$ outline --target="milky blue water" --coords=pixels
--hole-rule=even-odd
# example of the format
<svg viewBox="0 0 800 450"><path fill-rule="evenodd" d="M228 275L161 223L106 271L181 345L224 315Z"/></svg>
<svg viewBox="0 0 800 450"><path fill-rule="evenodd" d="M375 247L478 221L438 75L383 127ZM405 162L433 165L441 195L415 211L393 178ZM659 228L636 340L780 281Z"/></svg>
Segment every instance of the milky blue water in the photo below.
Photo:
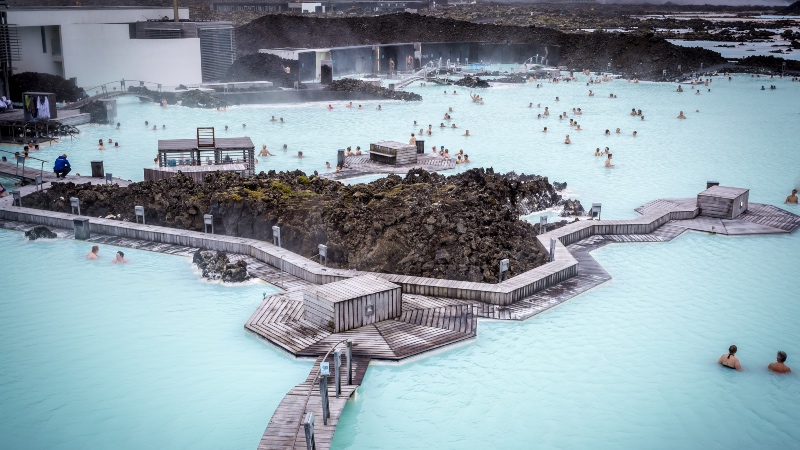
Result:
<svg viewBox="0 0 800 450"><path fill-rule="evenodd" d="M477 342L400 366L371 366L356 401L347 406L332 448L684 448L750 448L769 445L794 446L800 436L792 426L800 412L792 400L799 392L795 378L770 376L764 369L780 348L788 353L790 367L797 353L798 236L727 238L691 233L669 243L608 246L594 253L615 279L589 293L524 323L481 322ZM49 159L66 152L78 172L88 171L90 160L104 159L107 171L138 181L155 154L156 139L192 137L196 126L216 126L220 135L251 135L257 147L267 144L276 157L260 157L259 169L324 171L325 161L335 161L336 149L388 139L405 141L417 129L433 124L433 136L424 136L425 143L468 152L473 166L540 174L569 183L568 194L584 203L603 202L603 218L635 218L633 208L657 197L695 196L709 180L749 188L751 201L779 205L800 180L796 157L800 138L800 82L735 75L733 81L717 78L699 95L674 92L675 84L615 82L590 86L580 83L498 86L480 92L486 104L471 103L468 89L412 87L426 99L422 103L365 102L362 110L320 104L231 107L225 112L158 107L131 99L120 100L120 131L108 126L85 126L81 137L39 151ZM58 448L58 434L70 437L63 448L104 447L119 433L133 441L132 447L187 448L253 448L281 396L307 374L309 364L290 361L241 331L264 288L210 286L197 281L185 259L133 251L134 262L149 261L124 268L83 263L84 245L66 242L22 244L18 233L3 233L3 259L8 274L28 279L27 302L13 302L4 292L0 334L3 355L2 394L14 401L0 407L0 430L30 448ZM713 364L730 343L739 345L745 373L728 373ZM119 352L135 354L141 370L121 384L116 377L137 367L116 356ZM617 168L606 169L594 149L610 146ZM94 321L92 310L113 307L103 318L130 313L126 321ZM187 384L172 360L185 361L197 374ZM97 151L98 138L117 140L123 148ZM105 365L63 356L75 353L99 356ZM564 110L582 125L579 132L557 117ZM50 289L50 281L83 287L68 290ZM144 120L166 126L167 130L146 130ZM131 294L123 309L110 299ZM630 108L643 109L645 120L629 116ZM136 330L155 330L145 339L134 339ZM156 399L138 404L152 386ZM36 364L26 362L39 353L50 356ZM535 118L547 105L552 113L548 119ZM271 115L285 118L285 125L267 122ZM438 129L440 123L457 123L458 129ZM173 326L186 315L192 327ZM108 407L106 398L117 399L123 406ZM88 310L73 306L90 297ZM760 91L761 84L778 86L776 91ZM452 122L441 117L452 106ZM570 112L579 106L585 113L579 117ZM72 387L90 375L85 386ZM675 119L682 110L689 119Z"/></svg>
<svg viewBox="0 0 800 450"><path fill-rule="evenodd" d="M795 280L800 267L798 237L723 238L692 232L671 243L610 245L592 253L614 278L597 289L522 323L480 321L477 342L401 366L371 366L355 401L345 409L331 448L478 449L494 448L523 449L608 449L631 448L664 449L796 448L800 435L798 427L800 384L797 375L773 375L765 368L779 349L789 353L787 364L800 370L800 327L800 288ZM714 364L730 344L737 344L744 371L740 373Z"/></svg>
<svg viewBox="0 0 800 450"><path fill-rule="evenodd" d="M259 304L263 292L276 292L268 283L228 286L201 281L187 258L123 249L130 263L123 265L110 264L115 248L102 245L98 262L83 259L91 245L70 240L24 241L22 233L0 230L1 259L5 274L0 304L0 449L132 449L155 448L186 449L255 448L272 413L288 389L306 376L312 362L296 361L244 331L243 324Z"/></svg>

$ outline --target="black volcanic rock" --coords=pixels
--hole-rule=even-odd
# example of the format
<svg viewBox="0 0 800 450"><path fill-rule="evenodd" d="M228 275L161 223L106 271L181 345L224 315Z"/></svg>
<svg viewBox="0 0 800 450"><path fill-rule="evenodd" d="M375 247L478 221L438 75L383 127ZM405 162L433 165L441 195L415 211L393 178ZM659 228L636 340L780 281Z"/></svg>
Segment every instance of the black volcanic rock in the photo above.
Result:
<svg viewBox="0 0 800 450"><path fill-rule="evenodd" d="M240 282L245 281L250 278L247 269L247 264L245 260L240 260L234 263L230 263L228 256L225 252L200 250L197 250L193 256L193 262L202 272L202 276L211 280L221 280L224 282Z"/></svg>
<svg viewBox="0 0 800 450"><path fill-rule="evenodd" d="M228 173L214 173L207 176L205 183L197 183L182 174L165 180L134 183L129 186L53 183L52 189L26 196L26 206L57 211L70 211L69 197L79 197L84 214L91 216L120 215L122 220L134 222L134 205L144 205L147 224L201 231L203 227L203 214L213 214L217 219L215 233L272 241L272 225L280 226L283 247L310 258L318 254L317 244L328 245L329 266L370 271L483 282L497 282L496 268L499 259L510 258L512 276L546 263L545 255L536 243L536 227L518 217L557 205L562 199L545 177L512 173L496 174L490 169L473 169L449 177L416 169L404 176L392 175L367 184L347 185L297 171L263 173L247 179Z"/></svg>
<svg viewBox="0 0 800 450"><path fill-rule="evenodd" d="M56 233L52 232L48 227L44 226L37 226L32 229L25 232L25 237L32 241L43 238L50 239L58 238L57 237Z"/></svg>
<svg viewBox="0 0 800 450"><path fill-rule="evenodd" d="M421 101L422 97L418 94L410 92L390 90L380 86L376 86L361 80L357 80L348 78L334 81L329 85L324 90L333 91L358 92L368 93L377 96L395 100L412 101Z"/></svg>
<svg viewBox="0 0 800 450"><path fill-rule="evenodd" d="M652 33L610 33L597 31L592 33L565 33L554 29L477 23L406 13L367 17L324 18L285 14L270 14L236 28L237 47L242 54L257 53L259 49L285 47L313 48L410 42L454 42L531 43L560 46L561 64L575 70L605 71L608 63L612 62L612 71L644 79L663 80L662 69L674 71L680 64L685 72L699 69L702 62L706 67L727 62L719 53L699 48L677 46Z"/></svg>

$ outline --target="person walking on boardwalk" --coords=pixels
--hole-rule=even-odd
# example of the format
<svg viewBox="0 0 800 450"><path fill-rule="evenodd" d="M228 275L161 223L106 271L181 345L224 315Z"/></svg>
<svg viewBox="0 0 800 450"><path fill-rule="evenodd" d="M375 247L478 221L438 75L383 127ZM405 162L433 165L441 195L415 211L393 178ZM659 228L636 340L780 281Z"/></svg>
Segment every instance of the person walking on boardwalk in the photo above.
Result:
<svg viewBox="0 0 800 450"><path fill-rule="evenodd" d="M738 358L734 356L738 349L736 345L730 345L728 354L723 354L719 359L717 363L725 367L739 371L743 371L742 370L741 364Z"/></svg>
<svg viewBox="0 0 800 450"><path fill-rule="evenodd" d="M62 177L60 178L65 178L67 174L71 171L71 166L67 158L67 154L63 154L57 158L55 162L53 170L57 178Z"/></svg>
<svg viewBox="0 0 800 450"><path fill-rule="evenodd" d="M768 369L773 372L780 373L790 373L791 369L785 364L787 358L787 354L782 351L777 351L777 361L773 362L768 365Z"/></svg>

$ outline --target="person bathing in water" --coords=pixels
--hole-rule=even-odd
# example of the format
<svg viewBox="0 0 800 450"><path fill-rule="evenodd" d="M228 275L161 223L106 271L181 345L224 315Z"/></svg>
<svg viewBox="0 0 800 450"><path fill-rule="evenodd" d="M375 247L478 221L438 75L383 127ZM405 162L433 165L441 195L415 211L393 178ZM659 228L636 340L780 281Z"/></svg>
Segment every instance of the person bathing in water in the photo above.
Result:
<svg viewBox="0 0 800 450"><path fill-rule="evenodd" d="M785 364L787 358L787 354L782 351L777 351L777 358L776 362L773 362L768 365L768 369L773 372L780 373L790 373L791 369Z"/></svg>
<svg viewBox="0 0 800 450"><path fill-rule="evenodd" d="M784 203L785 204L798 204L798 202L797 189L793 189L791 194L787 197Z"/></svg>
<svg viewBox="0 0 800 450"><path fill-rule="evenodd" d="M730 345L728 354L723 354L719 359L717 363L731 369L734 369L738 371L742 371L741 363L740 363L739 359L734 356L738 349L737 349L736 345Z"/></svg>
<svg viewBox="0 0 800 450"><path fill-rule="evenodd" d="M686 119L686 117L683 112L684 111L680 111L679 116L676 118L681 119Z"/></svg>

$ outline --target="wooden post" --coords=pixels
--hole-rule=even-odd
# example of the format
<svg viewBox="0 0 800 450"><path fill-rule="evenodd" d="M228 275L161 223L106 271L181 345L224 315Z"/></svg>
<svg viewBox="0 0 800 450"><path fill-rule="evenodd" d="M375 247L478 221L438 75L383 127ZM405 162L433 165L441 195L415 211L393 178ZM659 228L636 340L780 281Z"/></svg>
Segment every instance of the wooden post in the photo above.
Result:
<svg viewBox="0 0 800 450"><path fill-rule="evenodd" d="M346 343L346 348L347 370L347 384L352 386L352 341L348 340Z"/></svg>
<svg viewBox="0 0 800 450"><path fill-rule="evenodd" d="M336 397L339 398L341 391L341 356L342 354L341 349L336 349L333 354L334 358L334 365L335 387Z"/></svg>
<svg viewBox="0 0 800 450"><path fill-rule="evenodd" d="M319 377L319 383L320 397L322 406L323 416L323 421L324 425L327 425L327 420L330 416L329 404L328 393L328 381L327 376L323 375Z"/></svg>
<svg viewBox="0 0 800 450"><path fill-rule="evenodd" d="M304 415L302 423L304 427L306 442L307 450L316 450L314 435L314 416L312 412L309 412Z"/></svg>

